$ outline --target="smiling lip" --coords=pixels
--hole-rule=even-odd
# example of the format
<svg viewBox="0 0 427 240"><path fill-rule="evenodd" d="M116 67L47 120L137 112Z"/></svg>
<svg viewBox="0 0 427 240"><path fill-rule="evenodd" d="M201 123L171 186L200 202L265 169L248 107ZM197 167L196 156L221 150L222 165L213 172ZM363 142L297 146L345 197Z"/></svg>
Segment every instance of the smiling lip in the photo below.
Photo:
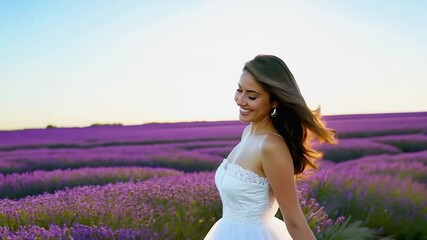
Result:
<svg viewBox="0 0 427 240"><path fill-rule="evenodd" d="M245 115L249 114L251 111L251 110L240 108L240 114Z"/></svg>

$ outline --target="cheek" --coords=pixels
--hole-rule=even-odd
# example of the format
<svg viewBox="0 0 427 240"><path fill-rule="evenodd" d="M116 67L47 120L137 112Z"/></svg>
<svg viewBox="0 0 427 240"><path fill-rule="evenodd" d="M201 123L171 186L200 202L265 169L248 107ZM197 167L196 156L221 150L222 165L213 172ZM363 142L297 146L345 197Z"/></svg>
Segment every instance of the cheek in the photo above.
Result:
<svg viewBox="0 0 427 240"><path fill-rule="evenodd" d="M258 109L263 110L261 111L269 112L270 110L270 106L268 101L261 101L263 102L258 102L257 105Z"/></svg>

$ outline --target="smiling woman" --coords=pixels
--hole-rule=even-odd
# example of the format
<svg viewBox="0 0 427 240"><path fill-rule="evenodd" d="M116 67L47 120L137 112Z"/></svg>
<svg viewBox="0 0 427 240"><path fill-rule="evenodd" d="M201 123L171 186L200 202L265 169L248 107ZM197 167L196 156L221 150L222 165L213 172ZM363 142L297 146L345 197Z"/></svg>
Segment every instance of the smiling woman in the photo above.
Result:
<svg viewBox="0 0 427 240"><path fill-rule="evenodd" d="M223 205L223 217L211 228L204 240L230 239L267 240L315 239L314 234L310 229L300 207L296 188L295 177L303 173L307 166L316 168L314 161L322 155L309 146L309 132L321 142L336 143L334 130L326 128L321 118L319 109L313 111L308 108L292 74L286 65L280 58L270 55L259 55L244 66L235 96L235 102L240 108L239 120L249 124L243 131L241 140L217 169L215 177L215 182L220 194ZM284 222L275 217L279 207L284 218Z"/></svg>

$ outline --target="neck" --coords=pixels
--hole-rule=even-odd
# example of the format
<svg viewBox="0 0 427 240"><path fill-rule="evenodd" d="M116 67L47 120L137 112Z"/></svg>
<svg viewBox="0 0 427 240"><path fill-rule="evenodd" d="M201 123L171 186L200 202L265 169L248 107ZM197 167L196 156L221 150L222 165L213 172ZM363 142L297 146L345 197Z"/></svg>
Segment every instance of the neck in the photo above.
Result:
<svg viewBox="0 0 427 240"><path fill-rule="evenodd" d="M275 129L272 121L269 115L266 118L258 122L251 122L250 126L250 135L256 135L265 133L275 131L274 128Z"/></svg>

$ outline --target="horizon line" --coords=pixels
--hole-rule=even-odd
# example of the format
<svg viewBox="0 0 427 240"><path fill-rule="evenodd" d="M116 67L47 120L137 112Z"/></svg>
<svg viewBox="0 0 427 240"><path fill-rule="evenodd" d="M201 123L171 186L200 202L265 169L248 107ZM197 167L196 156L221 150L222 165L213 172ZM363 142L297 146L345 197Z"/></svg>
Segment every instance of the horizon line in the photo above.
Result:
<svg viewBox="0 0 427 240"><path fill-rule="evenodd" d="M237 122L240 120L196 120L192 121L161 121L147 122L139 124L123 124L118 122L108 123L94 123L90 125L82 126L56 126L53 124L49 124L45 127L24 128L10 129L0 129L0 132L12 131L35 130L53 129L76 128L82 128L110 126L127 127L147 125L154 124L176 124L195 123L206 122L204 123L215 122ZM321 116L328 118L332 117L339 117L345 118L355 116L361 117L366 116L381 116L398 114L400 115L423 114L427 114L427 110L425 111L421 111L399 112L391 112L369 113L358 113L336 114L326 114Z"/></svg>

